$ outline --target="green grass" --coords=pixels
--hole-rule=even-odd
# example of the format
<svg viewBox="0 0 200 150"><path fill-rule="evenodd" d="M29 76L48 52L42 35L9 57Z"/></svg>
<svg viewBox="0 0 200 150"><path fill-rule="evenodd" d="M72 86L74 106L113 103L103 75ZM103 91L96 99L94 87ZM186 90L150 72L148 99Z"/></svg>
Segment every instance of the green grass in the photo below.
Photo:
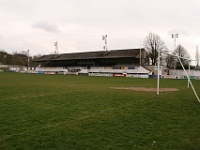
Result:
<svg viewBox="0 0 200 150"><path fill-rule="evenodd" d="M164 150L168 149L173 150L200 150L200 104L196 99L191 89L187 89L187 80L173 80L161 79L161 87L173 87L181 90L177 92L169 92L161 93L158 97L155 92L139 92L135 91L110 89L110 87L130 87L134 86L152 87L156 87L156 79L142 79L99 77L75 76L52 75L26 74L8 73L0 73L0 149L12 150L15 149L31 149L35 150L46 149L59 149L116 150L152 150L150 149ZM200 96L200 81L194 81L193 82L198 94Z"/></svg>

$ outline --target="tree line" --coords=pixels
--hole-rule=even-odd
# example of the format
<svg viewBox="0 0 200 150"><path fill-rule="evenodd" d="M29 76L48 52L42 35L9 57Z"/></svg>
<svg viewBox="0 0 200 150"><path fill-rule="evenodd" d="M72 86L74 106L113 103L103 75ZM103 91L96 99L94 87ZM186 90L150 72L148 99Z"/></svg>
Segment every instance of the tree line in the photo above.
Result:
<svg viewBox="0 0 200 150"><path fill-rule="evenodd" d="M160 36L154 33L150 32L146 37L143 44L144 48L146 49L150 60L152 65L156 65L158 60L158 51L160 51L160 55L161 65L163 65L169 68L183 69L182 68L180 61L181 61L185 68L188 68L190 59L190 56L187 50L182 45L178 45L173 51L174 52L170 53L164 42L160 37ZM198 48L197 46L195 55L196 63L196 65L192 67L199 67L200 56L199 53ZM180 60L179 62L177 55L178 57L179 55Z"/></svg>
<svg viewBox="0 0 200 150"><path fill-rule="evenodd" d="M23 51L22 52L18 52L16 51L11 54L8 53L3 50L0 50L0 65L15 65L24 66L28 66L28 58L29 60L29 65L33 67L37 66L37 62L36 64L33 60L41 56L42 55L39 55L31 57L28 56L27 52Z"/></svg>

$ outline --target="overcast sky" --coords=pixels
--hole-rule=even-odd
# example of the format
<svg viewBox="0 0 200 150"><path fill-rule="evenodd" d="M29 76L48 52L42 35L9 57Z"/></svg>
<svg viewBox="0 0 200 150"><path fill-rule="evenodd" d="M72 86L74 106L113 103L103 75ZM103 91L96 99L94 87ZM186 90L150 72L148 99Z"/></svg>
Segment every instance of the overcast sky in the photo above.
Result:
<svg viewBox="0 0 200 150"><path fill-rule="evenodd" d="M55 52L54 42L58 40L58 49L59 53L64 53L86 51L94 51L103 50L104 42L101 36L107 34L108 48L109 50L119 49L140 48L140 38L142 42L150 31L160 36L170 51L174 49L174 39L172 39L171 34L179 34L176 45L180 44L188 50L192 58L195 58L196 46L200 46L200 0L0 0L0 49L3 49L9 53L16 51L20 52L30 50L30 55L45 54L49 54Z"/></svg>

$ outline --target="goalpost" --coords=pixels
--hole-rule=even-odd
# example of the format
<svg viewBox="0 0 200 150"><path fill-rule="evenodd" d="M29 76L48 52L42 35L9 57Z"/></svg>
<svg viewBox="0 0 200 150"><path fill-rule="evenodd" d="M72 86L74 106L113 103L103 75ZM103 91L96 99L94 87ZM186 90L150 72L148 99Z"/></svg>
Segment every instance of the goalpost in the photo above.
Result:
<svg viewBox="0 0 200 150"><path fill-rule="evenodd" d="M183 57L177 56L179 55L169 54L175 56L178 58L178 59L186 75L188 79L188 87L189 89L189 85L190 85L192 89L194 94L195 94L196 97L200 104L200 100L193 85L187 72L184 67L182 62L181 62L180 58L186 59L190 61L189 59ZM160 51L158 51L158 64L157 62L158 66L158 72L157 75L158 73L157 78L157 95L159 95L159 91L160 79ZM189 74L190 72L190 63L189 65Z"/></svg>

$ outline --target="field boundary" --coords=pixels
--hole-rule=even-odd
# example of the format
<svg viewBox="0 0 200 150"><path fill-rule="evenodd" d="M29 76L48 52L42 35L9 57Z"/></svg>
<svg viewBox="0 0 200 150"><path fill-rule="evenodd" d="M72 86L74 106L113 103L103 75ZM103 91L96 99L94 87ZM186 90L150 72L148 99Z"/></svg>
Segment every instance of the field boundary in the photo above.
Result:
<svg viewBox="0 0 200 150"><path fill-rule="evenodd" d="M157 88L153 88L143 87L109 87L113 89L126 90L130 90L139 91L152 92L156 92L157 90ZM160 88L160 92L169 92L180 91L178 88Z"/></svg>

